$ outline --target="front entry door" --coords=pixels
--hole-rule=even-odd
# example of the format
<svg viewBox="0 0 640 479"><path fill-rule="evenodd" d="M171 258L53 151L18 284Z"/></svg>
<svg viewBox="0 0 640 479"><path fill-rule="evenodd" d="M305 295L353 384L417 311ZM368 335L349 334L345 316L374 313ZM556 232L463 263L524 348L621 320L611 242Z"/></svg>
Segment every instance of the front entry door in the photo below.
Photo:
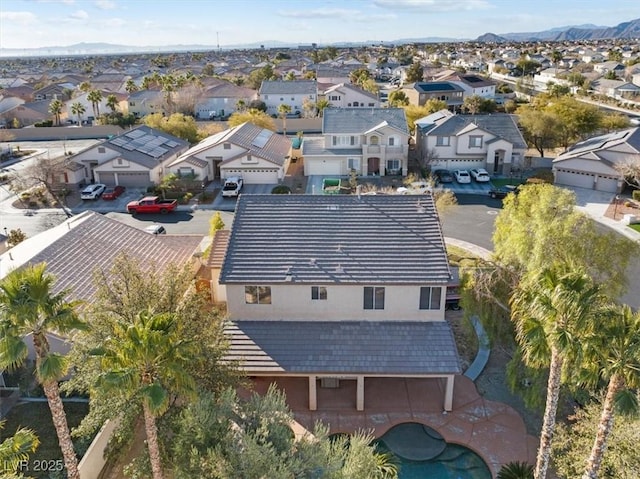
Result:
<svg viewBox="0 0 640 479"><path fill-rule="evenodd" d="M372 157L374 158L368 158L368 175L375 175L379 176L380 174L380 159L376 157Z"/></svg>

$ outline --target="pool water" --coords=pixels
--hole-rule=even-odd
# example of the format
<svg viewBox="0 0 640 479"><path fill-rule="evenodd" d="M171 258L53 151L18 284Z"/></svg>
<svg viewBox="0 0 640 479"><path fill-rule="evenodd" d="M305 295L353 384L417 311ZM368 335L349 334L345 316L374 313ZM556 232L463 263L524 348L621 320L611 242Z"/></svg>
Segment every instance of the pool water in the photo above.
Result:
<svg viewBox="0 0 640 479"><path fill-rule="evenodd" d="M491 479L491 473L488 467L481 457L466 447L455 444L449 444L433 429L418 423L404 423L393 427L375 442L380 452L390 452L393 456L394 461L398 466L399 472L398 479Z"/></svg>

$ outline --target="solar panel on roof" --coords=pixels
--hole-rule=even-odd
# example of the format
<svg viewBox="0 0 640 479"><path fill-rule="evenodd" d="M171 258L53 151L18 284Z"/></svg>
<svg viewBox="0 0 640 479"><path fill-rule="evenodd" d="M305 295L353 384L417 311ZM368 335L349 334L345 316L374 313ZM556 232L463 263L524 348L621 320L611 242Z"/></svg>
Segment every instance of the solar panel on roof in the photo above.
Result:
<svg viewBox="0 0 640 479"><path fill-rule="evenodd" d="M167 142L166 140L166 145L170 147L170 148L174 148L174 147L178 146L178 143L172 140L168 140Z"/></svg>
<svg viewBox="0 0 640 479"><path fill-rule="evenodd" d="M130 143L125 143L127 144L122 145L122 148L127 149L125 150L131 151L135 150L135 146Z"/></svg>
<svg viewBox="0 0 640 479"><path fill-rule="evenodd" d="M273 132L269 130L263 129L254 139L252 142L252 145L258 148L263 148L266 144L273 134Z"/></svg>
<svg viewBox="0 0 640 479"><path fill-rule="evenodd" d="M146 134L144 131L138 130L133 130L129 132L124 135L130 138L135 139L145 135Z"/></svg>
<svg viewBox="0 0 640 479"><path fill-rule="evenodd" d="M120 137L118 137L111 140L111 143L117 146L122 146L128 142L128 140L124 138Z"/></svg>

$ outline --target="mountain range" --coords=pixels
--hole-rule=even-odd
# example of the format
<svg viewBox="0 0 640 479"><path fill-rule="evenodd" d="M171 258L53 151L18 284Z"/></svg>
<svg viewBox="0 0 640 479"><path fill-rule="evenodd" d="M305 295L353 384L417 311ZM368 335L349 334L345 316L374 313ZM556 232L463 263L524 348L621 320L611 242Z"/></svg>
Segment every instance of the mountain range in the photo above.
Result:
<svg viewBox="0 0 640 479"><path fill-rule="evenodd" d="M22 49L0 48L0 57L95 55L106 55L128 53L163 53L183 51L207 51L240 49L279 48L297 48L297 44L275 41L266 41L258 43L218 46L196 44L182 45L150 46L135 46L104 43L81 43L65 46L56 46ZM626 22L613 27L599 26L590 24L573 26L558 27L538 32L526 32L497 34L487 33L477 38L477 42L497 43L513 41L571 41L605 39L627 39L640 38L640 18ZM467 41L471 39L432 37L408 38L385 42L382 44L439 43ZM363 42L336 43L332 46L354 47L377 44L380 42L369 41ZM318 45L321 47L329 45Z"/></svg>
<svg viewBox="0 0 640 479"><path fill-rule="evenodd" d="M476 41L483 42L491 42L496 43L514 41L573 41L607 39L629 39L640 38L640 18L630 21L621 23L613 27L590 25L569 26L551 29L539 32L527 32L496 34L492 33L487 33L477 38Z"/></svg>

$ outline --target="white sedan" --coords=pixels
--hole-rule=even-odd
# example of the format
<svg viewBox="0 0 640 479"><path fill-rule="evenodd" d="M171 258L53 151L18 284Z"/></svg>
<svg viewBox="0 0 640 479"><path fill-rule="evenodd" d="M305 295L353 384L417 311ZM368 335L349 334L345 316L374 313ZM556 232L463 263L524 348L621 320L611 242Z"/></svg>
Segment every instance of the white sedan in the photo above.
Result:
<svg viewBox="0 0 640 479"><path fill-rule="evenodd" d="M479 169L471 169L470 172L471 175L476 182L489 182L490 180L490 176L486 170L481 168Z"/></svg>
<svg viewBox="0 0 640 479"><path fill-rule="evenodd" d="M456 170L453 172L455 178L458 183L463 184L471 183L471 177L468 171L466 170Z"/></svg>
<svg viewBox="0 0 640 479"><path fill-rule="evenodd" d="M106 185L102 184L93 184L84 188L81 193L81 200L95 200L99 198L102 194L106 188Z"/></svg>

